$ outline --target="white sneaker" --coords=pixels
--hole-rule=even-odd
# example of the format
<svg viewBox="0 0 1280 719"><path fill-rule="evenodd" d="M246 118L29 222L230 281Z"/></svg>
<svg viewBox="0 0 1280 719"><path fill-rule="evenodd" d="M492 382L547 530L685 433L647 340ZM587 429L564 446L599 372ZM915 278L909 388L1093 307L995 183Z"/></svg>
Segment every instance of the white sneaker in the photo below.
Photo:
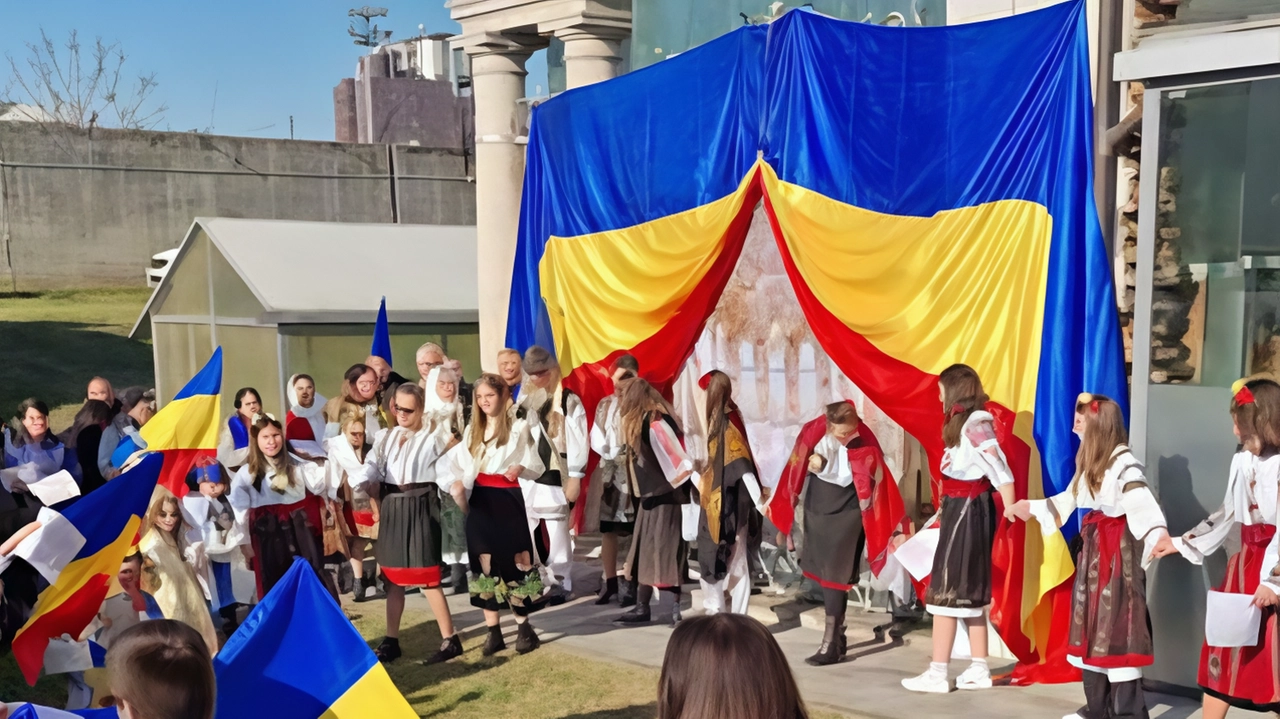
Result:
<svg viewBox="0 0 1280 719"><path fill-rule="evenodd" d="M959 690L975 690L988 689L993 686L989 668L975 665L972 665L956 678L956 688Z"/></svg>
<svg viewBox="0 0 1280 719"><path fill-rule="evenodd" d="M1063 719L1084 719L1079 713L1073 713L1064 716Z"/></svg>
<svg viewBox="0 0 1280 719"><path fill-rule="evenodd" d="M918 676L902 680L901 684L906 689L913 692L945 694L950 692L951 688L948 680L945 675L940 675L930 670Z"/></svg>

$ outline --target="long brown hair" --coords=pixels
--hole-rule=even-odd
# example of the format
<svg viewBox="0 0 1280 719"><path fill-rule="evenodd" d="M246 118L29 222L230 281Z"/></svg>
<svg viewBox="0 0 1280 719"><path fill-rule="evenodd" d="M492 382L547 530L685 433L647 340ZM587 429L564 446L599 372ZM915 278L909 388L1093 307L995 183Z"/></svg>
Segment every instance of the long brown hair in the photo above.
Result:
<svg viewBox="0 0 1280 719"><path fill-rule="evenodd" d="M106 658L106 668L114 697L129 704L134 716L149 719L212 719L216 697L215 680L210 657L215 647L207 647L201 635L187 624L171 619L157 619L138 623L123 632L112 642Z"/></svg>
<svg viewBox="0 0 1280 719"><path fill-rule="evenodd" d="M268 415L261 415L251 428L251 433L247 466L250 474L253 478L252 485L256 491L261 491L262 482L269 469L286 474L289 486L294 486L297 463L289 453L287 445L284 441L284 429L280 422ZM258 446L258 436L266 427L273 427L280 431L282 440L280 453L273 457L267 457Z"/></svg>
<svg viewBox="0 0 1280 719"><path fill-rule="evenodd" d="M1076 456L1076 472L1072 483L1073 493L1078 494L1082 481L1094 496L1099 491L1106 471L1111 463L1116 447L1127 444L1128 439L1121 407L1111 399L1103 395L1084 393L1077 398L1076 413L1084 415L1084 422L1081 443Z"/></svg>
<svg viewBox="0 0 1280 719"><path fill-rule="evenodd" d="M164 488L157 487L146 514L143 534L153 531L164 533L157 521L166 504L172 504L172 510L177 516L177 522L174 529L169 533L174 545L178 548L180 553L184 551L187 545L185 538L187 526L183 516L180 500Z"/></svg>
<svg viewBox="0 0 1280 719"><path fill-rule="evenodd" d="M491 421L495 422L493 436L494 442L493 446L498 447L505 445L509 438L512 424L511 414L507 405L510 399L510 390L503 379L498 374L484 373L479 376L473 386L473 402L471 436L468 445L468 450L473 457L478 457L483 447L490 417L480 408L477 390L482 386L490 387L498 396L499 406L503 408Z"/></svg>
<svg viewBox="0 0 1280 719"><path fill-rule="evenodd" d="M973 412L984 410L988 397L983 388L981 380L977 372L966 364L954 364L943 371L939 376L939 383L942 389L942 396L944 416L943 435L944 445L949 448L959 446L964 424Z"/></svg>
<svg viewBox="0 0 1280 719"><path fill-rule="evenodd" d="M658 695L658 719L807 719L808 714L787 660L773 636L760 622L746 615L720 613L713 615L690 618L676 626L668 642L660 676Z"/></svg>
<svg viewBox="0 0 1280 719"><path fill-rule="evenodd" d="M362 406L371 400L360 401L355 398L356 384L361 377L370 372L374 372L376 378L377 374L375 370L367 365L362 363L357 363L348 368L344 374L344 378L340 392L340 397L345 401L358 406Z"/></svg>
<svg viewBox="0 0 1280 719"><path fill-rule="evenodd" d="M619 422L624 443L635 453L639 453L642 442L643 432L655 414L664 414L674 418L674 411L671 406L651 384L642 378L633 378L620 381L621 392L618 397Z"/></svg>
<svg viewBox="0 0 1280 719"><path fill-rule="evenodd" d="M707 438L719 437L725 430L728 420L728 413L732 398L732 382L729 376L720 370L712 370L709 375L706 391L706 412Z"/></svg>
<svg viewBox="0 0 1280 719"><path fill-rule="evenodd" d="M1269 454L1280 450L1280 385L1268 379L1258 379L1247 382L1244 386L1252 397L1252 402L1242 401L1247 395L1243 392L1238 393L1231 399L1230 412L1239 430L1242 443L1247 450L1257 455Z"/></svg>

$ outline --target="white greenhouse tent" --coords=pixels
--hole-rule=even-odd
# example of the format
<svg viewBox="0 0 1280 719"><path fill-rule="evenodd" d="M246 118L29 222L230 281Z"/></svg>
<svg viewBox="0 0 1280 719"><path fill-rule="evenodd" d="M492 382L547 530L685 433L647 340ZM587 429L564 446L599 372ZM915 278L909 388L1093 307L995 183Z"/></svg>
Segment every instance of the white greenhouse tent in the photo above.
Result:
<svg viewBox="0 0 1280 719"><path fill-rule="evenodd" d="M439 343L450 357L461 360L466 377L480 372L476 240L475 227L390 224L359 224L223 218L196 218L163 279L150 298L129 336L153 341L158 400L168 402L209 357L215 346L223 346L222 415L230 415L236 389L251 386L260 391L265 409L282 419L287 409L285 384L292 373L308 373L315 378L318 392L329 398L338 394L345 368L368 357L379 302L385 295L395 370L416 380L415 351L426 340Z"/></svg>

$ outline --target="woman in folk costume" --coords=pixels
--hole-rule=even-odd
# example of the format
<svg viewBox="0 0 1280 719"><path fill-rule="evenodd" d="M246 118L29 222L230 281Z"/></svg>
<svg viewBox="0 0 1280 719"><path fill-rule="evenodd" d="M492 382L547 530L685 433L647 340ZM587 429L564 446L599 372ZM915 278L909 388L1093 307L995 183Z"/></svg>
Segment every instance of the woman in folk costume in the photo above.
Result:
<svg viewBox="0 0 1280 719"><path fill-rule="evenodd" d="M689 480L692 475L692 463L682 447L682 434L670 405L647 381L638 378L624 381L619 401L620 424L627 470L639 502L629 560L639 586L636 605L616 621L627 624L646 623L651 619L649 603L656 589L671 596L671 626L681 621L680 600L682 573L681 561L687 549L682 534L682 507L690 502Z"/></svg>
<svg viewBox="0 0 1280 719"><path fill-rule="evenodd" d="M707 453L708 465L697 480L698 499L701 506L697 544L697 552L706 613L712 614L725 611L725 592L729 593L731 600L728 610L737 614L746 614L750 595L751 584L747 552L752 524L761 521L757 507L763 504L762 491L742 420L732 397L732 380L723 372L716 370L704 375L699 384L706 390Z"/></svg>
<svg viewBox="0 0 1280 719"><path fill-rule="evenodd" d="M323 410L328 401L317 393L314 381L309 374L295 374L288 380L287 395L291 406L286 416L285 426L286 436L290 443L320 443L325 439L326 423ZM309 445L300 445L313 450L323 449Z"/></svg>
<svg viewBox="0 0 1280 719"><path fill-rule="evenodd" d="M943 439L945 447L940 468L942 476L942 501L936 521L942 531L934 557L925 606L933 618L933 655L929 670L917 677L902 680L903 687L915 692L949 693L948 667L959 619L967 626L973 658L971 666L956 678L956 688L965 691L992 687L987 657L987 606L992 602L992 552L998 515L992 488L999 492L1006 508L1014 501L1013 475L997 441L993 416L984 409L988 399L976 370L959 363L948 368L939 375L940 398L944 409Z"/></svg>
<svg viewBox="0 0 1280 719"><path fill-rule="evenodd" d="M157 487L153 495L139 547L147 568L143 575L142 590L153 595L165 617L186 623L200 633L212 656L218 650L218 642L204 593L197 579L194 566L203 563L204 559L185 539L186 531L179 500L164 488Z"/></svg>
<svg viewBox="0 0 1280 719"><path fill-rule="evenodd" d="M454 630L451 614L441 587L440 477L437 471L446 452L459 442L446 425L428 431L423 422L424 397L422 389L415 384L404 383L398 386L393 395L392 408L398 425L377 434L365 462L362 479L366 491L381 493L379 540L375 550L379 565L387 580L386 637L375 651L380 660L390 662L402 655L398 640L406 587L419 586L428 600L443 638L441 648L423 663L432 665L462 655L461 638Z"/></svg>
<svg viewBox="0 0 1280 719"><path fill-rule="evenodd" d="M236 392L234 402L235 412L227 420L220 433L217 458L229 472L235 472L246 463L249 453L251 428L262 411L260 396L256 389L245 387Z"/></svg>
<svg viewBox="0 0 1280 719"><path fill-rule="evenodd" d="M379 499L368 492L363 484L365 460L372 448L366 438L364 416L360 413L352 412L343 416L340 422L341 434L323 441L327 457L325 465L326 483L334 493L342 507L341 513L347 529L347 554L356 584L353 593L353 601L362 602L385 597L377 588L377 572L376 563L372 571L366 570L365 561L370 541L377 540L379 523Z"/></svg>
<svg viewBox="0 0 1280 719"><path fill-rule="evenodd" d="M620 392L624 381L638 376L638 363L632 355L626 354L614 361L612 369L613 394L603 398L597 405L595 421L590 432L591 447L600 457L589 489L599 501L599 525L602 538L601 556L604 583L595 604L606 605L616 594L622 607L633 606L636 602L636 585L629 559L624 562L621 588L617 571L619 538L631 535L634 527L636 503L621 439L618 409Z"/></svg>
<svg viewBox="0 0 1280 719"><path fill-rule="evenodd" d="M1280 476L1280 385L1267 379L1248 381L1234 396L1230 406L1234 431L1243 448L1232 460L1223 505L1190 532L1173 539L1173 544L1192 564L1203 564L1204 558L1220 549L1239 526L1240 550L1228 559L1226 578L1216 591L1254 596L1256 605L1263 608L1258 640L1252 647L1215 647L1203 645L1197 680L1204 692L1202 713L1205 719L1223 719L1231 706L1250 711L1280 713L1280 664L1276 659L1280 646L1275 605L1280 587L1280 577L1276 577L1276 530Z"/></svg>
<svg viewBox="0 0 1280 719"><path fill-rule="evenodd" d="M1141 667L1153 663L1153 650L1146 605L1145 571L1154 552L1165 554L1177 551L1168 535L1165 518L1145 478L1142 466L1129 450L1122 411L1114 401L1101 395L1081 394L1077 400L1073 430L1082 438L1076 459L1076 474L1067 490L1049 499L1016 502L1006 512L1007 518L1036 519L1045 535L1056 531L1078 510L1088 510L1080 524L1081 549L1077 558L1068 641L1068 662L1082 669L1087 705L1066 719L1146 719L1148 713L1141 684Z"/></svg>
<svg viewBox="0 0 1280 719"><path fill-rule="evenodd" d="M325 423L325 438L337 436L341 432L340 421L343 415L353 412L365 418L365 437L372 437L385 426L377 399L377 394L380 386L377 371L365 364L353 364L344 374L344 379L339 396L330 399L322 406Z"/></svg>
<svg viewBox="0 0 1280 719"><path fill-rule="evenodd" d="M441 476L438 481L442 489L440 522L442 531L441 553L443 563L450 568L451 594L461 594L467 592L467 552L465 536L465 514L461 508L465 503L465 494L454 496L449 491L463 493L461 485ZM456 372L436 364L424 378L426 411L424 419L430 432L442 429L460 440L466 426L465 417L459 395L459 380ZM448 462L437 464L437 473L448 474Z"/></svg>
<svg viewBox="0 0 1280 719"><path fill-rule="evenodd" d="M489 633L482 652L486 657L506 648L499 622L499 610L509 606L518 625L516 651L522 653L533 651L541 644L527 617L546 604L549 587L545 588L532 539L520 479L535 479L545 470L531 436L530 426L537 418L517 418L510 399L510 390L500 375L482 374L473 385L474 409L461 443L450 452L451 477L469 491L469 510L466 520L466 538L472 578L470 584L471 604L483 610Z"/></svg>
<svg viewBox="0 0 1280 719"><path fill-rule="evenodd" d="M212 607L223 619L222 632L228 637L234 632L238 623L237 606L255 603L256 580L246 563L244 548L248 541L237 524L227 494L229 483L225 468L212 457L198 459L187 478L188 494L181 499L185 519L193 524L187 535L193 547L200 547L196 554L206 559L196 568Z"/></svg>
<svg viewBox="0 0 1280 719"><path fill-rule="evenodd" d="M241 532L249 537L252 545L259 597L263 597L287 571L296 556L305 559L335 599L339 596L331 578L323 568L322 512L324 499L333 497L332 489L327 485L324 468L298 458L287 452L282 425L271 416L262 416L253 424L248 461L233 477L229 499Z"/></svg>
<svg viewBox="0 0 1280 719"><path fill-rule="evenodd" d="M545 468L543 474L534 481L521 481L531 533L543 536L546 552L540 557L558 586L554 599L561 601L572 592L571 572L573 553L571 530L571 506L577 500L589 455L589 440L585 408L579 396L563 386L560 367L555 357L542 347L534 345L527 350L523 359L523 368L527 378L517 412L537 421L530 421L531 435Z"/></svg>

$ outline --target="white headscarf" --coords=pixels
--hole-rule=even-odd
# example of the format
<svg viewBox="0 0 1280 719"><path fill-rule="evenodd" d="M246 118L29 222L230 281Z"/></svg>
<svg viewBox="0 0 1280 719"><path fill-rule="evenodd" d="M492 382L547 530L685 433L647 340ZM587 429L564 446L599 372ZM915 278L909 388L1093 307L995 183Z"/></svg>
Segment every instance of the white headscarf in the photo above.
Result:
<svg viewBox="0 0 1280 719"><path fill-rule="evenodd" d="M438 395L438 385L442 367L435 367L429 373L425 381L424 393L425 397L424 408L424 416L430 419L429 424L433 430L438 423L447 422L460 433L463 429L462 416L462 406L456 399L452 402L445 402ZM455 375L455 388L459 384Z"/></svg>
<svg viewBox="0 0 1280 719"><path fill-rule="evenodd" d="M305 408L300 405L295 388L295 382L299 375L294 373L289 379L287 390L287 397L291 405L291 413L296 417L305 419L311 427L316 441L320 442L324 440L326 432L326 422L323 412L327 399L316 392L311 408Z"/></svg>

